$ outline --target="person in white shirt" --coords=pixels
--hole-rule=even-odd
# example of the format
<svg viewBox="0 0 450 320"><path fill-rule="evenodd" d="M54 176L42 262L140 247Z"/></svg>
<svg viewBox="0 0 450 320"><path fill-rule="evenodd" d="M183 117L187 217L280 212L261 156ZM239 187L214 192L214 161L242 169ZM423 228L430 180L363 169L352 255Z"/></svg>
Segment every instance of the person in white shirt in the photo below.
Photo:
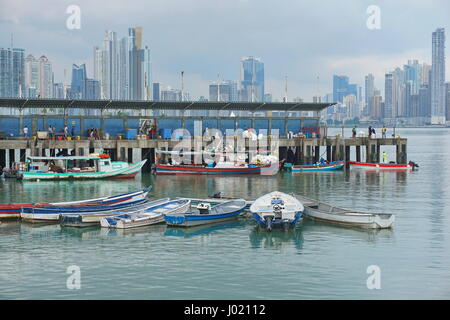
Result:
<svg viewBox="0 0 450 320"><path fill-rule="evenodd" d="M24 137L28 137L28 128L26 125L23 129L23 135Z"/></svg>

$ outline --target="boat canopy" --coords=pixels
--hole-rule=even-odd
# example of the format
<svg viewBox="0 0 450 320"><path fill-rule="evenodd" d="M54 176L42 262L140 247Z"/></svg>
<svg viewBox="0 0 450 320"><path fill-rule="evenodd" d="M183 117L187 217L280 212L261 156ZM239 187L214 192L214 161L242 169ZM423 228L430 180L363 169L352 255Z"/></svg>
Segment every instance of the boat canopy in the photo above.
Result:
<svg viewBox="0 0 450 320"><path fill-rule="evenodd" d="M29 156L26 158L32 161L37 161L60 160L100 160L101 158L97 156L70 156L50 157L45 157L33 156Z"/></svg>

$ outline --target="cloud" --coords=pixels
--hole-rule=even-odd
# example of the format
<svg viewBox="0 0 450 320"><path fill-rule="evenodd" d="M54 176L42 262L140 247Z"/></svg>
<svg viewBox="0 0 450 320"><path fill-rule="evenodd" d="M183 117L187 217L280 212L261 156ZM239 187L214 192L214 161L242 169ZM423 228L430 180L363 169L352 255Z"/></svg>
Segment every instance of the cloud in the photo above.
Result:
<svg viewBox="0 0 450 320"><path fill-rule="evenodd" d="M331 76L336 73L348 75L353 82L363 85L365 74L372 73L376 75L377 86L382 88L384 73L404 64L408 59L431 60L431 33L438 27L449 27L450 15L450 2L443 0L424 1L350 0L343 2L332 0L277 0L95 0L40 0L38 5L33 0L0 0L2 7L0 14L0 46L9 46L11 33L14 33L14 44L36 55L46 54L54 64L55 80L62 81L64 69L70 70L72 63L85 61L91 64L94 45L102 45L105 30L115 30L120 37L127 34L128 26L143 26L143 42L151 48L155 80L168 83L173 87L180 87L179 72L185 71L187 88L194 97L208 96L208 83L215 80L220 73L221 78L239 80L240 57L250 55L261 57L265 64L266 90L280 100L284 94L284 76L288 75L289 98L300 96L309 101L319 91L322 95L331 91ZM66 25L66 8L70 5L78 5L81 9L81 30L67 30ZM377 4L381 11L381 30L370 30L366 28L367 6ZM450 72L450 63L446 64Z"/></svg>

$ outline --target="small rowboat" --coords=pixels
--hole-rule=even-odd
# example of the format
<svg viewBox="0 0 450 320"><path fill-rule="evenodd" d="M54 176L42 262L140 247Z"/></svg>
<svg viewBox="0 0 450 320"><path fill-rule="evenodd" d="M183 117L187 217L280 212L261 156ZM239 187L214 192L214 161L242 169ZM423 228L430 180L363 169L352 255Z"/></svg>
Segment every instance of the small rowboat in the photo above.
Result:
<svg viewBox="0 0 450 320"><path fill-rule="evenodd" d="M408 169L414 170L414 169L419 166L415 163L411 161L410 162L406 164L384 163L367 163L351 161L347 163L352 167L356 168L369 169L375 169L404 170L410 170Z"/></svg>
<svg viewBox="0 0 450 320"><path fill-rule="evenodd" d="M21 214L22 208L49 208L54 209L60 207L68 208L70 209L83 207L88 206L101 206L117 204L128 200L135 192L130 193L114 196L104 197L93 199L84 200L67 202L41 203L24 203L10 204L0 205L0 218L20 218ZM149 187L148 191L151 189Z"/></svg>
<svg viewBox="0 0 450 320"><path fill-rule="evenodd" d="M333 162L321 164L303 165L293 165L292 168L292 172L301 172L322 171L327 171L338 170L343 169L344 165L344 161L335 161Z"/></svg>
<svg viewBox="0 0 450 320"><path fill-rule="evenodd" d="M125 229L146 226L164 222L163 214L178 213L185 213L190 207L190 200L170 200L169 198L159 199L161 200L152 201L148 207L143 209L127 213L123 213L115 216L103 218L100 221L101 226L108 228Z"/></svg>
<svg viewBox="0 0 450 320"><path fill-rule="evenodd" d="M312 219L322 220L328 222L349 226L360 227L372 229L383 229L392 227L396 217L392 214L372 213L366 213L344 209L302 196L296 195L295 197L303 203L305 207L305 216Z"/></svg>
<svg viewBox="0 0 450 320"><path fill-rule="evenodd" d="M182 226L186 227L202 225L213 223L217 223L236 218L241 212L243 212L246 206L246 201L242 199L237 199L235 200L227 201L213 206L209 203L201 203L187 212L183 213L179 213L173 212L164 214L164 219L168 225L177 226Z"/></svg>
<svg viewBox="0 0 450 320"><path fill-rule="evenodd" d="M117 208L109 210L103 211L85 212L75 213L77 214L64 213L59 215L59 222L62 227L83 227L96 226L100 225L101 219L120 215L121 214L125 214L128 212L136 212L134 211L145 209L151 206L151 202L147 200L143 201L133 205L125 206L117 212Z"/></svg>
<svg viewBox="0 0 450 320"><path fill-rule="evenodd" d="M144 202L147 195L150 189L145 189L140 191L106 198L99 202L95 201L86 203L82 201L78 202L71 202L77 205L70 205L62 206L58 203L48 206L36 208L37 207L22 207L20 215L23 221L38 222L42 221L45 222L58 222L60 214L88 213L115 210L122 208L123 209L130 206L137 205Z"/></svg>
<svg viewBox="0 0 450 320"><path fill-rule="evenodd" d="M301 202L294 197L278 191L275 191L267 194L255 200L250 207L250 210L257 223L263 228L269 231L275 228L287 230L294 227L302 218L304 207Z"/></svg>

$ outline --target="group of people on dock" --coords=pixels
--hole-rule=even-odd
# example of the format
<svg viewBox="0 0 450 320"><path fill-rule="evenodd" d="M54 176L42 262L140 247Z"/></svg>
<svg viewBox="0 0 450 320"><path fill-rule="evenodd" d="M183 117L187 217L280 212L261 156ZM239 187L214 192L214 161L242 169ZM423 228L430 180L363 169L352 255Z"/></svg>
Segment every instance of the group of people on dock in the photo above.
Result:
<svg viewBox="0 0 450 320"><path fill-rule="evenodd" d="M370 138L375 137L376 139L376 131L374 127L370 126L368 128L368 137ZM384 125L381 129L382 138L384 139L386 138L387 130L387 129ZM357 136L357 132L356 127L355 125L352 129L352 138L356 138Z"/></svg>

